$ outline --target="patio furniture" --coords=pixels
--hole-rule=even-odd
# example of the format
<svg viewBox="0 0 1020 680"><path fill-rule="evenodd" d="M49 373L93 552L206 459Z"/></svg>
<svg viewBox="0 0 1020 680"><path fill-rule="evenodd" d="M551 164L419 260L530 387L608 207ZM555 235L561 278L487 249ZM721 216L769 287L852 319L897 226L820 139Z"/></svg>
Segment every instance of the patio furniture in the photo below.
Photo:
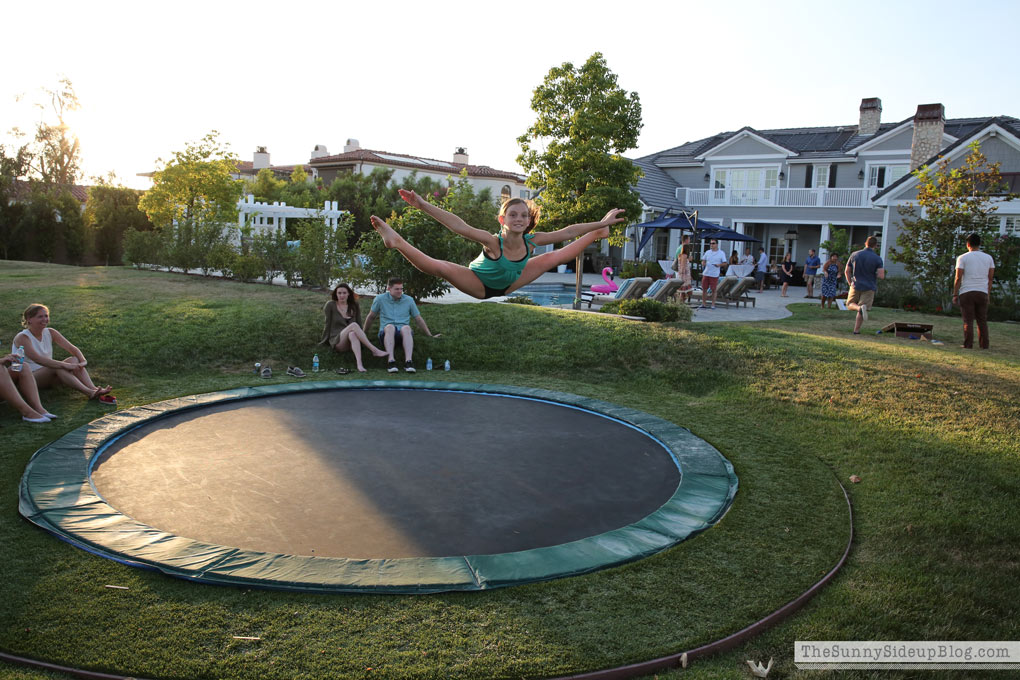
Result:
<svg viewBox="0 0 1020 680"><path fill-rule="evenodd" d="M637 299L643 296L652 284L652 279L649 277L637 277L622 281L618 290L612 295L598 295L587 292L583 292L581 295L582 302L587 302L589 309L593 303L604 304L616 300Z"/></svg>
<svg viewBox="0 0 1020 680"><path fill-rule="evenodd" d="M749 289L755 284L755 278L747 276L740 279L728 292L725 297L727 301L732 301L739 307L742 301L745 307L749 301L754 306L756 306L756 298L748 294Z"/></svg>
<svg viewBox="0 0 1020 680"><path fill-rule="evenodd" d="M677 295L684 284L684 282L678 279L662 279L652 284L645 296L647 298L661 302L666 302L668 299Z"/></svg>

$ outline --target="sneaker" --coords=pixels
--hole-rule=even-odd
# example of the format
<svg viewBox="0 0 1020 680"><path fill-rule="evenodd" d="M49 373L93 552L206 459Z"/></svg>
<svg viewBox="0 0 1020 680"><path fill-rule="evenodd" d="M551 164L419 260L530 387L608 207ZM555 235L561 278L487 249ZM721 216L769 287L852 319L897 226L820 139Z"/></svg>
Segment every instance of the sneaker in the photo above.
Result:
<svg viewBox="0 0 1020 680"><path fill-rule="evenodd" d="M116 406L117 402L116 398L112 394L108 393L98 397L97 401L102 404L107 405L111 405Z"/></svg>
<svg viewBox="0 0 1020 680"><path fill-rule="evenodd" d="M260 374L262 378L267 379L272 378L272 369L268 366L264 366L261 370Z"/></svg>
<svg viewBox="0 0 1020 680"><path fill-rule="evenodd" d="M47 412L43 412L43 416L51 420L57 419L59 417L55 414L54 414Z"/></svg>
<svg viewBox="0 0 1020 680"><path fill-rule="evenodd" d="M387 371L390 373L395 373L399 371L397 364L395 360L390 360L387 364Z"/></svg>
<svg viewBox="0 0 1020 680"><path fill-rule="evenodd" d="M417 372L413 365L412 361L408 360L405 364L404 368L405 372L413 373Z"/></svg>
<svg viewBox="0 0 1020 680"><path fill-rule="evenodd" d="M45 417L34 418L30 418L22 415L22 420L26 422L37 424L42 424L49 423L51 420Z"/></svg>
<svg viewBox="0 0 1020 680"><path fill-rule="evenodd" d="M306 377L306 374L299 367L293 366L289 366L285 374L300 378Z"/></svg>
<svg viewBox="0 0 1020 680"><path fill-rule="evenodd" d="M863 304L860 307L859 312L865 322L868 321L868 313L867 306Z"/></svg>

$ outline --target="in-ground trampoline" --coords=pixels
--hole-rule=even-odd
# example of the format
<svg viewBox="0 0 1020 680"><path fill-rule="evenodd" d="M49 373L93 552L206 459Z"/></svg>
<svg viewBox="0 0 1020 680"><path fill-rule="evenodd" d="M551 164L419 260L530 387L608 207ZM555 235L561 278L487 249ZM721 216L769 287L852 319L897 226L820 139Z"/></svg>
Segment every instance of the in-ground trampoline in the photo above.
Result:
<svg viewBox="0 0 1020 680"><path fill-rule="evenodd" d="M732 466L718 451L686 430L648 414L601 401L543 390L492 385L403 381L348 381L297 383L240 389L176 399L109 414L40 449L29 462L20 486L20 512L31 521L79 547L119 561L202 582L313 591L370 591L411 593L485 589L574 575L639 559L667 548L719 521L732 501L738 485Z"/></svg>

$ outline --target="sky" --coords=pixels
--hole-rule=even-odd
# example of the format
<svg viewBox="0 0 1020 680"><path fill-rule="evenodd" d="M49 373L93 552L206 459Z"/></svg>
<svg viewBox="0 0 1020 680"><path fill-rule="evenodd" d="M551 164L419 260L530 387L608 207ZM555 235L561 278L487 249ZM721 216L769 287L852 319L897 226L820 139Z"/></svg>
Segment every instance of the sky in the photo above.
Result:
<svg viewBox="0 0 1020 680"><path fill-rule="evenodd" d="M16 3L4 9L0 38L0 142L12 143L11 127L31 131L42 116L53 122L53 113L32 105L62 77L70 78L83 108L65 118L81 142L86 178L115 172L120 183L144 189L149 180L136 176L214 129L242 160L250 160L256 146L267 146L273 164L305 163L317 143L338 154L350 137L366 148L450 161L456 146L466 147L472 163L517 172L518 139L534 121L530 96L552 67L568 62L578 66L600 51L623 88L640 95L644 121L638 147L624 154L633 159L726 130L857 124L861 98L881 97L883 122L908 119L919 104L942 102L948 118L1020 114L1020 83L1015 64L1020 2L991 0L970 4L939 0L716 2L631 0L627 2L404 2L191 2L58 2Z"/></svg>

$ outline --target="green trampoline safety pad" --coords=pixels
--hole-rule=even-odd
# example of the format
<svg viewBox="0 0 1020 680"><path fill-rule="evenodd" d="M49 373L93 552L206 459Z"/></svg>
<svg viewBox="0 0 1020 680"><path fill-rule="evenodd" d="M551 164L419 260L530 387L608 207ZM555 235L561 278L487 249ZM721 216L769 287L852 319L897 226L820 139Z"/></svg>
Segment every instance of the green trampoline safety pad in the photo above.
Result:
<svg viewBox="0 0 1020 680"><path fill-rule="evenodd" d="M20 481L19 511L28 520L76 546L106 558L199 582L313 592L419 593L482 590L577 575L638 560L666 549L718 522L732 502L739 485L732 466L715 448L681 427L654 416L600 400L538 389L470 383L354 380L276 384L184 397L112 413L77 429L36 451Z"/></svg>

